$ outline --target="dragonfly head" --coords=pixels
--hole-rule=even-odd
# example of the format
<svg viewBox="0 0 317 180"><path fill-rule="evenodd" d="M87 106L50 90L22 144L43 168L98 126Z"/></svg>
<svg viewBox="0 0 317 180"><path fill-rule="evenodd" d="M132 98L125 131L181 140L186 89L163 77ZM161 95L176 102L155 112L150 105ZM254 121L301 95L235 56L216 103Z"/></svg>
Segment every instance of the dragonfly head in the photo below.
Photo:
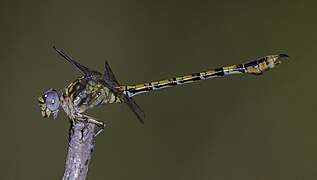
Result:
<svg viewBox="0 0 317 180"><path fill-rule="evenodd" d="M44 94L38 98L40 109L41 107L41 113L43 117L47 118L51 118L55 119L57 116L59 109L60 100L59 99L59 95L57 91L51 88L44 93Z"/></svg>

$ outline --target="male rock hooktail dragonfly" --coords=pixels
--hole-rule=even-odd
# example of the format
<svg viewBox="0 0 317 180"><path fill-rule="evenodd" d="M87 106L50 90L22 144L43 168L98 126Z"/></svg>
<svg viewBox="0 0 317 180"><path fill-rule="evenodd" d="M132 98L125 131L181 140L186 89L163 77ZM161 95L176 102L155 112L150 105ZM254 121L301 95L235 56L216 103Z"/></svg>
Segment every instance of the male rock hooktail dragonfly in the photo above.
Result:
<svg viewBox="0 0 317 180"><path fill-rule="evenodd" d="M137 117L142 124L144 124L145 115L144 112L136 102L131 98L134 96L143 93L183 84L218 77L234 74L248 74L259 75L281 63L280 59L283 58L290 59L288 55L284 54L270 55L245 63L228 66L223 67L177 77L156 81L134 85L120 85L113 73L107 61L105 61L105 68L103 76L101 73L86 67L80 64L55 47L54 50L70 63L79 69L84 75L80 77L59 92L52 88L48 89L43 95L38 98L42 116L46 118L56 118L60 107L61 106L68 116L72 125L78 121L89 123L93 123L101 128L95 133L95 138L105 128L105 123L95 118L83 114L85 110L104 104L118 103L125 102L127 105Z"/></svg>

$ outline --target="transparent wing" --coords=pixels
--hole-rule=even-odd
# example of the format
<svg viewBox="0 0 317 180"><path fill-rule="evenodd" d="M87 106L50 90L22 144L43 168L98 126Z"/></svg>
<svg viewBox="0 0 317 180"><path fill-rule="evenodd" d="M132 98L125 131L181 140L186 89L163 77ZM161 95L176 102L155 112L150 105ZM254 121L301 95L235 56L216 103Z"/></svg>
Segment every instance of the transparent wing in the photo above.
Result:
<svg viewBox="0 0 317 180"><path fill-rule="evenodd" d="M110 84L114 87L119 86L119 84L110 67L110 66L106 60L105 62L105 68L104 72L103 79L104 80Z"/></svg>
<svg viewBox="0 0 317 180"><path fill-rule="evenodd" d="M84 66L80 64L74 60L69 57L64 53L62 51L55 47L53 47L56 52L58 53L65 59L73 65L75 66L82 72L86 75L89 76L101 77L102 75L102 74L98 72Z"/></svg>
<svg viewBox="0 0 317 180"><path fill-rule="evenodd" d="M137 117L142 124L144 124L145 114L144 112L138 104L130 97L125 94L121 91L116 88L119 84L111 69L109 64L105 60L105 69L104 76L102 81L105 86L107 87L117 96L123 101L127 104L127 105Z"/></svg>
<svg viewBox="0 0 317 180"><path fill-rule="evenodd" d="M144 124L145 117L145 113L144 112L138 104L131 98L122 93L117 95L119 95L119 96L128 106L137 117L142 124Z"/></svg>
<svg viewBox="0 0 317 180"><path fill-rule="evenodd" d="M144 112L138 104L131 98L126 95L121 91L119 91L119 90L115 88L113 90L111 87L112 92L117 96L123 101L124 101L131 110L137 117L142 124L144 124L145 117L145 113Z"/></svg>

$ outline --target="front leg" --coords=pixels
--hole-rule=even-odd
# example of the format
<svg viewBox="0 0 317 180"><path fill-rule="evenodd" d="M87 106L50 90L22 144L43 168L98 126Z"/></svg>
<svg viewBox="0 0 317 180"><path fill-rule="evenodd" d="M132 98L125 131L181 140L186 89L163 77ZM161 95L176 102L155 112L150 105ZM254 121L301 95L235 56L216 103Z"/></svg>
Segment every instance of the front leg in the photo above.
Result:
<svg viewBox="0 0 317 180"><path fill-rule="evenodd" d="M94 138L98 136L103 130L106 126L107 125L103 122L98 120L97 119L87 115L82 114L78 114L75 119L79 121L84 122L92 123L98 126L99 126L100 129L94 134Z"/></svg>

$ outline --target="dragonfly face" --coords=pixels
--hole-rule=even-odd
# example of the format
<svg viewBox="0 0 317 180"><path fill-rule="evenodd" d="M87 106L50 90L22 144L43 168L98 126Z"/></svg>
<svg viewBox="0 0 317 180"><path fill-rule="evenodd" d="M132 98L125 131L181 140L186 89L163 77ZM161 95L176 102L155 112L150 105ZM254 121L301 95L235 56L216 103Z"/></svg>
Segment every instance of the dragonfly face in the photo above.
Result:
<svg viewBox="0 0 317 180"><path fill-rule="evenodd" d="M43 117L47 118L51 118L55 119L57 116L59 109L60 102L59 98L60 99L59 95L57 91L51 88L50 89L46 91L43 95L38 98L40 109L41 107L41 113Z"/></svg>

